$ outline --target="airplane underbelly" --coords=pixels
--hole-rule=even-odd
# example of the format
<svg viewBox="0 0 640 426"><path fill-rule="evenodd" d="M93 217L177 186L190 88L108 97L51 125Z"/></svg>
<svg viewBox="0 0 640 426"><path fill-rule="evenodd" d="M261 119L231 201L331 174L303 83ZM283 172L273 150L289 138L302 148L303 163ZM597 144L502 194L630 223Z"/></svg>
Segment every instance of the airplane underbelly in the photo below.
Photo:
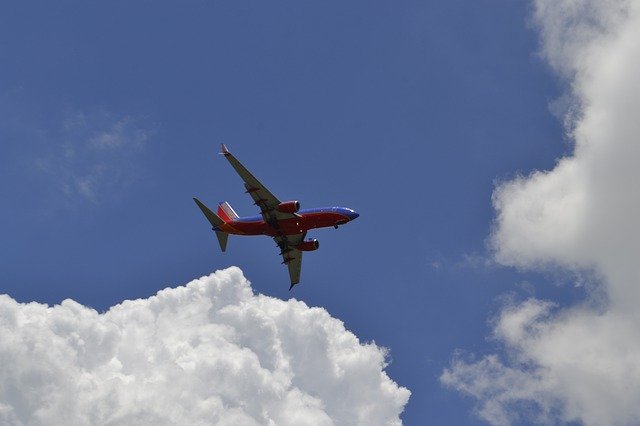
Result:
<svg viewBox="0 0 640 426"><path fill-rule="evenodd" d="M262 221L258 222L234 222L229 224L232 228L229 233L244 235L262 235L267 233L268 227L265 222Z"/></svg>
<svg viewBox="0 0 640 426"><path fill-rule="evenodd" d="M287 235L292 235L301 233L305 232L309 229L305 221L300 218L291 219L281 220L279 224L280 231Z"/></svg>
<svg viewBox="0 0 640 426"><path fill-rule="evenodd" d="M321 214L317 214L310 217L311 222L313 228L318 228L334 226L338 220L343 219L342 215L333 213L323 213Z"/></svg>
<svg viewBox="0 0 640 426"><path fill-rule="evenodd" d="M290 235L302 234L312 229L333 226L341 220L345 219L342 215L334 213L323 212L323 213L308 214L300 217L280 220L277 228L273 228L263 221L249 222L235 222L227 224L233 227L226 232L244 235L263 235L276 236L281 234Z"/></svg>
<svg viewBox="0 0 640 426"><path fill-rule="evenodd" d="M311 229L334 226L336 222L344 218L342 215L323 212L324 213L308 214L298 218L280 221L280 228L285 234L289 235L306 232Z"/></svg>

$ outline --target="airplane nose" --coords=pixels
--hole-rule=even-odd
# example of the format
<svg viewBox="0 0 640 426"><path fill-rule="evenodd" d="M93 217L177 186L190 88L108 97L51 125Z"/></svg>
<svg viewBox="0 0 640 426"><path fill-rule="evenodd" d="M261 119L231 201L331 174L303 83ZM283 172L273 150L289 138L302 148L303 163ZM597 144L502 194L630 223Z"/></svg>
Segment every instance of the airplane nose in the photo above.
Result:
<svg viewBox="0 0 640 426"><path fill-rule="evenodd" d="M353 211L352 211L348 213L348 217L351 219L349 220L353 220L359 217L359 214L357 212Z"/></svg>

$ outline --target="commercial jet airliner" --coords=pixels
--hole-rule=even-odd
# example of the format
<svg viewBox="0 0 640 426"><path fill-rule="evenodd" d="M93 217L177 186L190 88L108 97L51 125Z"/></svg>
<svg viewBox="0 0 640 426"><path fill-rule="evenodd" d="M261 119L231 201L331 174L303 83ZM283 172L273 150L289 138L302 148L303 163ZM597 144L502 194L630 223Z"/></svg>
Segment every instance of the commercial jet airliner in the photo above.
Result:
<svg viewBox="0 0 640 426"><path fill-rule="evenodd" d="M288 265L291 284L289 290L300 281L302 252L315 250L319 248L319 243L317 239L305 240L307 232L312 229L332 226L336 228L357 218L360 215L350 208L340 207L328 207L300 210L300 203L296 201L288 201L282 202L276 197L262 184L228 151L227 147L223 143L220 154L224 155L243 180L246 191L254 200L254 204L260 208L262 214L249 217L239 217L231 206L226 202L222 202L218 205L217 214L212 211L195 197L194 200L212 226L217 236L222 251L225 251L229 234L240 235L266 235L272 237L280 249L280 254L283 258L282 264Z"/></svg>

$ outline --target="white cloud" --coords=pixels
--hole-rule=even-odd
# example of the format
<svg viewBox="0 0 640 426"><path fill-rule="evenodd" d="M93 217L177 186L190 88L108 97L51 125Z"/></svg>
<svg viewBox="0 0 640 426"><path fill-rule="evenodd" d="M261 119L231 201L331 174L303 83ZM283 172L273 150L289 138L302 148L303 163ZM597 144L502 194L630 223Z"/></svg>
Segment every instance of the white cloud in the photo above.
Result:
<svg viewBox="0 0 640 426"><path fill-rule="evenodd" d="M0 94L0 137L1 143L0 166L10 177L33 185L27 191L51 208L47 200L56 200L52 203L60 204L60 199L69 206L88 201L98 203L106 199L117 197L136 179L140 166L138 159L155 132L144 117L122 114L115 114L105 109L92 107L81 109L70 107L52 107L24 89L14 88Z"/></svg>
<svg viewBox="0 0 640 426"><path fill-rule="evenodd" d="M108 128L97 131L89 138L89 143L96 147L109 149L120 148L126 146L130 149L141 147L149 137L149 132L136 127L133 119L128 115L110 124Z"/></svg>
<svg viewBox="0 0 640 426"><path fill-rule="evenodd" d="M99 204L106 199L118 197L139 175L140 155L155 132L144 118L112 113L102 108L88 108L81 110L70 108L53 109L40 107L38 101L23 90L15 89L0 95L0 113L8 119L0 121L0 137L6 155L0 157L1 166L20 176L22 181L35 183L28 193L38 192L38 198L50 207L47 199L59 206L61 200L69 207L88 201Z"/></svg>
<svg viewBox="0 0 640 426"><path fill-rule="evenodd" d="M67 197L72 200L78 198L98 203L106 195L119 191L131 181L134 168L131 161L144 147L145 143L154 132L141 128L131 116L117 117L103 110L98 110L89 114L68 110L58 135L52 137L52 142L47 154L37 160L39 168L50 175Z"/></svg>
<svg viewBox="0 0 640 426"><path fill-rule="evenodd" d="M560 160L552 171L538 172L503 184L496 189L493 200L497 215L492 241L499 263L520 268L545 268L558 266L577 271L592 271L599 280L597 286L589 288L585 301L575 306L560 309L547 302L532 299L520 304L508 304L495 321L494 338L504 346L507 355L504 361L494 354L474 361L457 356L441 378L444 383L476 398L478 415L494 424L508 424L524 418L548 422L576 421L589 425L640 424L640 315L637 308L640 303L640 194L637 187L640 180L640 12L640 0L535 0L534 16L541 33L543 54L549 62L570 84L570 98L577 102L567 112L570 135L575 143L574 155Z"/></svg>
<svg viewBox="0 0 640 426"><path fill-rule="evenodd" d="M232 267L177 288L168 288L147 299L126 301L101 314L70 299L52 307L36 303L21 304L3 294L0 300L0 424L98 424L121 425L149 424L294 425L400 425L399 416L411 393L395 383L384 372L386 351L372 343L363 344L322 308L313 308L293 299L286 301L254 294L239 268Z"/></svg>

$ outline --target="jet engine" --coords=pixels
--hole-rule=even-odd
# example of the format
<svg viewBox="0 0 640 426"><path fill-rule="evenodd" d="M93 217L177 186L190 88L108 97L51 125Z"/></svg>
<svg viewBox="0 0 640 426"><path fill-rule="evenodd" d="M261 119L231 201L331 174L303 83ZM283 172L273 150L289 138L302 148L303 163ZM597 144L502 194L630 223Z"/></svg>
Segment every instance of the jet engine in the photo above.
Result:
<svg viewBox="0 0 640 426"><path fill-rule="evenodd" d="M296 246L296 249L302 251L313 251L318 249L319 247L319 241L316 239L312 239L303 242Z"/></svg>
<svg viewBox="0 0 640 426"><path fill-rule="evenodd" d="M292 214L297 212L300 208L300 203L297 201L286 201L288 202L283 202L278 205L277 208L278 211L284 213L288 213Z"/></svg>

